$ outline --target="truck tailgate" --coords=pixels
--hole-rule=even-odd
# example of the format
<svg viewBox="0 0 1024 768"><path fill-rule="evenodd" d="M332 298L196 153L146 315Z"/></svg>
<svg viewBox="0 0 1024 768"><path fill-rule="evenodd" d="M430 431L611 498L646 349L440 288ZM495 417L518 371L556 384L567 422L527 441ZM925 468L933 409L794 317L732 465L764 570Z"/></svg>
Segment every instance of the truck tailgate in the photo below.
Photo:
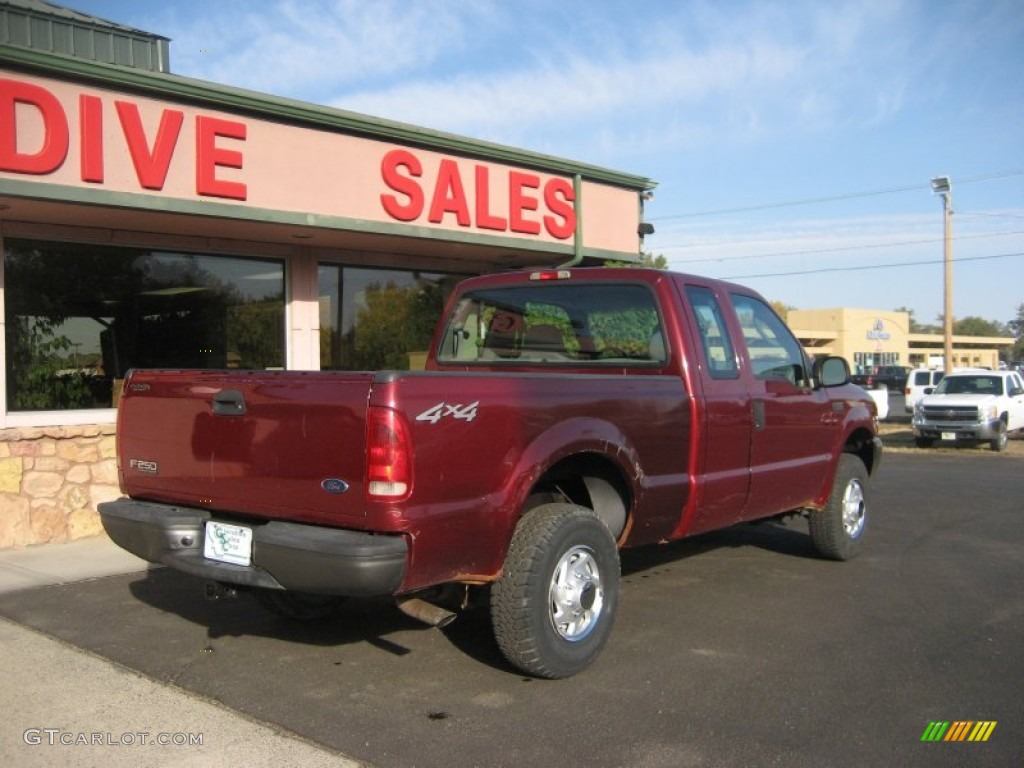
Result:
<svg viewBox="0 0 1024 768"><path fill-rule="evenodd" d="M366 411L373 373L167 370L135 370L126 379L118 416L118 456L124 491L132 497L203 507L219 511L337 525L363 518Z"/></svg>

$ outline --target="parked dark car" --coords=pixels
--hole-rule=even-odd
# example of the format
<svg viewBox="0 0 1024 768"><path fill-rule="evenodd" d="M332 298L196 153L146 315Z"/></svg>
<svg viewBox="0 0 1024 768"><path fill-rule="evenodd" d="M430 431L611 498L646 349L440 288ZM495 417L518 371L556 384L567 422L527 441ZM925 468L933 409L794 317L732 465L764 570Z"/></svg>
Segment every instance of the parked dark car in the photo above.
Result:
<svg viewBox="0 0 1024 768"><path fill-rule="evenodd" d="M876 366L872 372L852 375L852 382L866 389L886 388L892 390L902 390L910 371L910 367L895 365Z"/></svg>

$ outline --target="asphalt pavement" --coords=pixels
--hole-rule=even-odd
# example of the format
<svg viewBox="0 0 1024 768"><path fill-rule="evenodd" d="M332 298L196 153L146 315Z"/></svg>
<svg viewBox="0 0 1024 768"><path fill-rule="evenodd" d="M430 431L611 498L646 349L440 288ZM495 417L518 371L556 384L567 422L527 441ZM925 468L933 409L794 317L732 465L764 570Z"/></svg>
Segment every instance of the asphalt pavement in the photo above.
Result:
<svg viewBox="0 0 1024 768"><path fill-rule="evenodd" d="M0 617L0 709L6 714L0 727L0 764L22 768L60 766L176 766L247 766L271 768L282 766L359 766L357 762L270 724L240 713L213 700L169 683L162 683L84 649ZM113 576L148 572L149 564L118 548L105 535L69 543L0 551L0 595L47 586L84 583ZM101 622L117 621L116 617L96 617Z"/></svg>
<svg viewBox="0 0 1024 768"><path fill-rule="evenodd" d="M101 539L0 554L0 624L3 724L0 758L8 765L351 765L350 758L377 767L586 765L590 768L677 768L684 766L991 766L1024 765L1024 657L1020 652L1024 615L1020 459L982 449L888 454L869 495L869 521L863 554L847 564L816 558L803 520L743 526L668 545L623 552L623 597L611 640L593 667L566 681L528 679L503 662L483 613L465 613L444 630L428 629L381 602L355 602L333 621L298 627L261 609L248 594L228 602L205 602L201 581L169 569L151 569ZM995 723L986 743L922 742L932 723L959 720ZM172 744L151 746L161 735Z"/></svg>

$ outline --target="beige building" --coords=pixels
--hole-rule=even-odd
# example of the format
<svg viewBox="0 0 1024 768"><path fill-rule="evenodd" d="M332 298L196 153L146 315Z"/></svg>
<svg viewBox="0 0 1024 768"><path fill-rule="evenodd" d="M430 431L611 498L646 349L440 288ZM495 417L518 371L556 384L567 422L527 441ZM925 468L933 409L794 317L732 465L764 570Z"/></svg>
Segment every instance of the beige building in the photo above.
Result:
<svg viewBox="0 0 1024 768"><path fill-rule="evenodd" d="M787 317L788 323L811 355L832 354L845 357L854 372L862 372L879 365L940 368L944 365L943 354L944 342L942 334L910 333L910 318L908 312L845 308L811 310L790 310ZM999 364L999 350L1015 343L1012 337L953 336L954 367L982 367L996 369Z"/></svg>

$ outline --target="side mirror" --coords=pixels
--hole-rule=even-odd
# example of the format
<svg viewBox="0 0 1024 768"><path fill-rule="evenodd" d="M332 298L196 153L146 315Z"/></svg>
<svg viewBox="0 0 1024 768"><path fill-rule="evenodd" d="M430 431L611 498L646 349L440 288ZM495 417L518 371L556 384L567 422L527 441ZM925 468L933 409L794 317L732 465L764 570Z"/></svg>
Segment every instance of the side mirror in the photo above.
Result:
<svg viewBox="0 0 1024 768"><path fill-rule="evenodd" d="M836 356L827 356L815 360L814 367L814 376L820 387L835 387L844 385L850 382L850 371L848 363L844 358Z"/></svg>
<svg viewBox="0 0 1024 768"><path fill-rule="evenodd" d="M930 395L934 392L934 388L932 387L928 387L923 390L924 395Z"/></svg>

